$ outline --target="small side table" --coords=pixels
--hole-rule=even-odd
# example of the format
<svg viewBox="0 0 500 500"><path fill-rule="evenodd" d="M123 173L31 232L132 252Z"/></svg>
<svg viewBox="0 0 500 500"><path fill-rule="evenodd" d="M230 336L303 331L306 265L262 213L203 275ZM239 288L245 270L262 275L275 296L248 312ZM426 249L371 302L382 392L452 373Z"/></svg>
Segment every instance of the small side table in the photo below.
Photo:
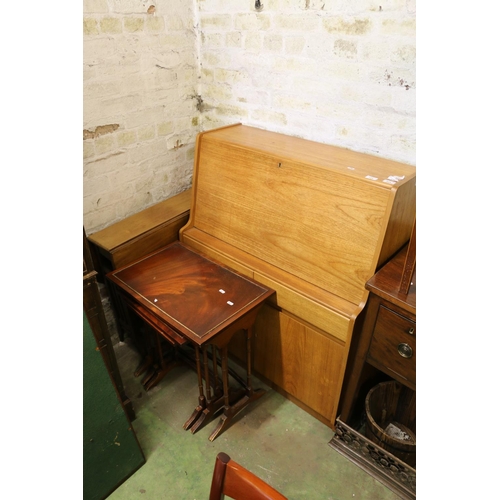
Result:
<svg viewBox="0 0 500 500"><path fill-rule="evenodd" d="M109 279L126 301L129 308L142 317L155 331L175 348L188 343L194 346L199 390L198 404L183 427L194 432L206 424L211 418L223 408L223 414L218 425L209 438L211 442L228 427L233 417L246 406L263 395L263 390L254 390L251 381L251 344L252 330L259 308L274 291L215 262L178 242L176 242L140 260L108 274ZM238 391L237 396L229 392L228 345L234 334L241 330L246 331L247 349L247 375L243 391ZM222 392L219 387L218 366L215 350L212 351L213 371L211 376L208 369L208 346L220 350ZM170 367L165 365L162 373L169 371Z"/></svg>

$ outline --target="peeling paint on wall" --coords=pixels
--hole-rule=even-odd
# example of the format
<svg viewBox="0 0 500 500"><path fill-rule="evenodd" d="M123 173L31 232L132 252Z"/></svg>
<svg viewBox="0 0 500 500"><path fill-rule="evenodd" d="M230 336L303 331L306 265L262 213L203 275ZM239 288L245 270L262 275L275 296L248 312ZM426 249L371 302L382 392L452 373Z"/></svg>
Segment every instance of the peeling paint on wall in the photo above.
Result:
<svg viewBox="0 0 500 500"><path fill-rule="evenodd" d="M86 129L83 130L83 139L85 140L89 139L93 139L103 135L108 134L113 132L119 128L119 124L109 124L107 125L97 126L93 131Z"/></svg>

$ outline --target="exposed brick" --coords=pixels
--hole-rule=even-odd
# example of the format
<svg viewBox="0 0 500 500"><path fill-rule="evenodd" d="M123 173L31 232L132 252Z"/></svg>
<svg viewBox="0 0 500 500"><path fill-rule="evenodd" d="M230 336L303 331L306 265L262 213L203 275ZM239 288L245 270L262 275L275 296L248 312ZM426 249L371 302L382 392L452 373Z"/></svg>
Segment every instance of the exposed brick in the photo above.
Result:
<svg viewBox="0 0 500 500"><path fill-rule="evenodd" d="M365 35L371 30L372 24L368 18L358 19L343 18L335 16L323 19L323 26L328 33L347 35Z"/></svg>
<svg viewBox="0 0 500 500"><path fill-rule="evenodd" d="M120 18L116 17L105 17L100 20L100 32L107 34L117 34L122 32L122 23Z"/></svg>
<svg viewBox="0 0 500 500"><path fill-rule="evenodd" d="M206 33L202 34L202 39L205 46L210 47L223 47L224 45L225 40L222 34L220 33Z"/></svg>
<svg viewBox="0 0 500 500"><path fill-rule="evenodd" d="M312 106L311 102L306 100L306 96L299 96L297 97L293 95L281 95L273 100L273 105L277 107L282 109L289 110L306 111L311 110Z"/></svg>
<svg viewBox="0 0 500 500"><path fill-rule="evenodd" d="M189 48L193 49L193 45L194 41L187 33L184 32L180 33L176 33L160 34L158 41L158 47L163 48L167 47L171 50L188 46ZM152 41L148 39L145 42L146 46L150 46Z"/></svg>
<svg viewBox="0 0 500 500"><path fill-rule="evenodd" d="M87 36L99 34L99 30L98 23L96 19L87 17L88 18L84 18L83 23L83 34Z"/></svg>
<svg viewBox="0 0 500 500"><path fill-rule="evenodd" d="M128 146L137 142L137 135L135 131L130 130L119 133L117 137L117 143L119 147Z"/></svg>
<svg viewBox="0 0 500 500"><path fill-rule="evenodd" d="M289 14L277 15L273 17L274 21L275 29L279 30L305 32L316 30L319 28L320 20L317 16L306 16L302 13L300 14Z"/></svg>
<svg viewBox="0 0 500 500"><path fill-rule="evenodd" d="M334 53L338 56L348 58L355 58L357 55L357 45L354 41L339 39L334 42Z"/></svg>
<svg viewBox="0 0 500 500"><path fill-rule="evenodd" d="M264 109L260 109L252 112L251 114L251 118L258 121L266 123L266 122L270 122L276 124L282 125L286 125L287 121L286 115L283 113L275 112Z"/></svg>
<svg viewBox="0 0 500 500"><path fill-rule="evenodd" d="M128 114L125 119L125 124L127 128L131 128L139 127L153 123L157 123L162 122L164 118L163 113L163 108L159 107L152 107L139 110Z"/></svg>
<svg viewBox="0 0 500 500"><path fill-rule="evenodd" d="M85 180L84 187L84 195L90 194L94 194L92 195L103 193L109 190L110 186L109 180L106 175L99 175Z"/></svg>
<svg viewBox="0 0 500 500"><path fill-rule="evenodd" d="M224 104L226 105L221 105L216 107L216 112L219 114L232 116L239 117L246 117L248 114L247 110L241 107L229 104Z"/></svg>
<svg viewBox="0 0 500 500"><path fill-rule="evenodd" d="M104 98L111 95L120 95L120 86L119 82L113 81L97 81L93 83L89 83L84 86L84 97L92 99L93 98Z"/></svg>
<svg viewBox="0 0 500 500"><path fill-rule="evenodd" d="M186 24L181 16L175 15L169 15L165 20L165 26L168 31L173 31L186 29Z"/></svg>
<svg viewBox="0 0 500 500"><path fill-rule="evenodd" d="M214 101L214 100L218 102L222 101L226 101L230 100L233 94L232 90L230 85L221 85L221 80L216 76L214 83L210 85L206 85L203 93L205 100ZM216 69L216 75L219 73Z"/></svg>
<svg viewBox="0 0 500 500"><path fill-rule="evenodd" d="M234 25L235 29L240 30L250 30L255 31L262 30L266 30L270 29L271 23L269 16L261 13L259 14L249 13L244 14L239 14L235 15L234 21Z"/></svg>
<svg viewBox="0 0 500 500"><path fill-rule="evenodd" d="M388 19L383 21L381 27L381 34L393 34L399 36L415 36L416 30L416 20L413 18L409 18L405 19Z"/></svg>
<svg viewBox="0 0 500 500"><path fill-rule="evenodd" d="M126 32L132 33L139 32L144 30L144 19L140 17L126 17L124 20L124 28Z"/></svg>
<svg viewBox="0 0 500 500"><path fill-rule="evenodd" d="M288 54L298 54L302 52L305 46L305 37L301 36L296 36L292 37L285 37L285 52Z"/></svg>
<svg viewBox="0 0 500 500"><path fill-rule="evenodd" d="M145 141L154 139L156 136L156 127L153 125L147 125L149 126L141 127L137 132L137 137L139 141Z"/></svg>
<svg viewBox="0 0 500 500"><path fill-rule="evenodd" d="M165 30L165 25L163 17L156 17L148 16L145 23L146 29L148 32L152 32L157 33Z"/></svg>
<svg viewBox="0 0 500 500"><path fill-rule="evenodd" d="M242 43L242 37L241 33L236 31L231 31L233 32L229 32L226 36L226 46L231 47L241 47Z"/></svg>
<svg viewBox="0 0 500 500"><path fill-rule="evenodd" d="M83 13L105 13L109 11L108 4L108 0L83 0Z"/></svg>
<svg viewBox="0 0 500 500"><path fill-rule="evenodd" d="M128 161L127 156L123 150L115 150L115 151L94 158L86 163L85 168L88 176L96 177L113 172L113 171L120 170L127 167Z"/></svg>
<svg viewBox="0 0 500 500"><path fill-rule="evenodd" d="M264 38L263 44L264 48L270 51L275 52L279 52L282 50L283 46L283 39L282 35L276 34L272 34L270 35L266 35Z"/></svg>
<svg viewBox="0 0 500 500"><path fill-rule="evenodd" d="M173 122L162 122L157 125L157 132L158 136L162 136L170 134L174 131L174 126Z"/></svg>
<svg viewBox="0 0 500 500"><path fill-rule="evenodd" d="M224 83L233 84L242 82L248 84L250 84L251 79L249 73L246 69L244 70L234 70L220 69L216 68L214 72L215 80L220 83Z"/></svg>
<svg viewBox="0 0 500 500"><path fill-rule="evenodd" d="M393 52L391 57L391 61L398 63L403 62L409 64L414 65L416 61L416 49L415 45L403 45L396 48Z"/></svg>
<svg viewBox="0 0 500 500"><path fill-rule="evenodd" d="M231 28L231 15L212 15L200 14L200 27L202 30L209 29L227 29Z"/></svg>
<svg viewBox="0 0 500 500"><path fill-rule="evenodd" d="M253 32L246 35L244 41L244 46L247 51L256 52L254 51L259 51L262 47L262 38L260 34L258 33Z"/></svg>
<svg viewBox="0 0 500 500"><path fill-rule="evenodd" d="M95 140L95 149L97 154L101 154L109 152L115 149L116 145L115 138L112 136L107 135L109 136L106 136L100 137Z"/></svg>
<svg viewBox="0 0 500 500"><path fill-rule="evenodd" d="M101 37L96 39L91 38L85 41L83 49L83 63L89 65L94 65L105 62L114 57L115 57L117 48L115 42L109 37Z"/></svg>
<svg viewBox="0 0 500 500"><path fill-rule="evenodd" d="M88 159L94 156L95 151L94 149L94 145L92 141L84 141L83 144L83 160Z"/></svg>

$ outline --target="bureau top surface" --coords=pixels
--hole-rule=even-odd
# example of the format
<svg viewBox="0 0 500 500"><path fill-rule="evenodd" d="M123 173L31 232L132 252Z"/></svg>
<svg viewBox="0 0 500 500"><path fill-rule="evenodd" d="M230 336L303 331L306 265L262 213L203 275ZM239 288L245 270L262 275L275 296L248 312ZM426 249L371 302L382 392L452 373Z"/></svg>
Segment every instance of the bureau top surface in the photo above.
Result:
<svg viewBox="0 0 500 500"><path fill-rule="evenodd" d="M241 147L263 152L277 157L335 170L343 174L388 188L406 181L416 176L416 170L414 166L335 146L316 142L309 140L238 124L203 133L205 138L227 142Z"/></svg>
<svg viewBox="0 0 500 500"><path fill-rule="evenodd" d="M146 232L159 226L163 223L173 218L189 211L191 200L191 188L181 193L154 205L89 236L88 240L106 250L110 251L131 240L140 236Z"/></svg>
<svg viewBox="0 0 500 500"><path fill-rule="evenodd" d="M110 279L173 328L197 343L202 343L225 328L234 321L259 305L275 291L267 288L220 265L177 242L175 242L151 255L120 269L107 274Z"/></svg>

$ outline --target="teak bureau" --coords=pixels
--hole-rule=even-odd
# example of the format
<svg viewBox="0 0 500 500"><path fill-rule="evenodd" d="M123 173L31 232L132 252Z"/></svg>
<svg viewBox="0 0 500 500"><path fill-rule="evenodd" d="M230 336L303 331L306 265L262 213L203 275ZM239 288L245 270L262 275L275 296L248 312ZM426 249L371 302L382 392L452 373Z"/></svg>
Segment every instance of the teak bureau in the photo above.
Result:
<svg viewBox="0 0 500 500"><path fill-rule="evenodd" d="M198 134L196 145L190 218L178 235L182 243L277 291L264 305L257 316L253 341L253 371L277 390L324 423L334 427L351 339L358 331L368 292L365 288L366 281L409 240L415 215L416 195L416 167L344 149L238 124ZM232 355L244 362L244 340L236 337L230 347Z"/></svg>

